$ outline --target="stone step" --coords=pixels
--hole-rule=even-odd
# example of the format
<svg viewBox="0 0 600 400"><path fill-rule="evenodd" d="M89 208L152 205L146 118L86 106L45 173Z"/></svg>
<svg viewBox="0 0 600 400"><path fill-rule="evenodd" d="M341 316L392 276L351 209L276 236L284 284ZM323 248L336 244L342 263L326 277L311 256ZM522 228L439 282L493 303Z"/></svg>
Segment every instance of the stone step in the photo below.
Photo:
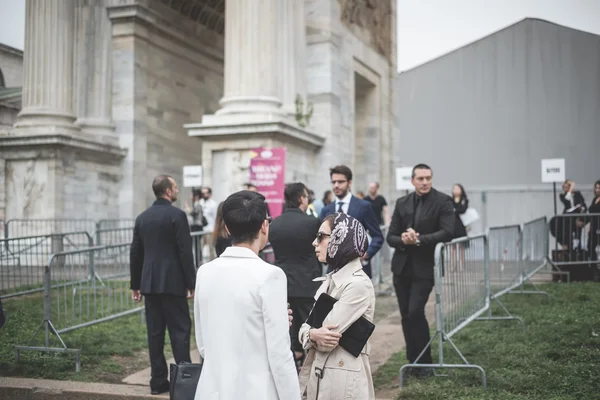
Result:
<svg viewBox="0 0 600 400"><path fill-rule="evenodd" d="M0 399L7 400L126 400L169 399L168 393L156 396L151 395L148 387L136 386L120 384L111 384L65 381L46 380L40 379L16 378L0 377Z"/></svg>

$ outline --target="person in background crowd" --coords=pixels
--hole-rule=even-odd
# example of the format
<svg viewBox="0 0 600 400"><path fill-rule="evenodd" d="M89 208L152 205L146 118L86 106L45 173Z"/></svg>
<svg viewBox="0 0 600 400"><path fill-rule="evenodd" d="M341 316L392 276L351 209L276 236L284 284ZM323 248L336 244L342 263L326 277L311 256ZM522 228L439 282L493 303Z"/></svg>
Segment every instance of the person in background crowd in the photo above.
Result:
<svg viewBox="0 0 600 400"><path fill-rule="evenodd" d="M206 220L207 224L204 228L207 231L213 231L215 228L215 223L218 205L216 201L212 197L212 189L209 187L203 187L201 191L201 203L203 214Z"/></svg>
<svg viewBox="0 0 600 400"><path fill-rule="evenodd" d="M241 191L228 196L222 207L223 218L233 243L221 256L198 269L194 313L196 344L203 361L203 366L195 396L196 400L218 399L227 400L300 400L298 377L291 350L287 304L287 283L285 274L280 268L262 261L258 255L267 243L271 219L268 213L264 196L250 191Z"/></svg>
<svg viewBox="0 0 600 400"><path fill-rule="evenodd" d="M359 199L364 200L365 196L364 192L360 191L356 192L356 197Z"/></svg>
<svg viewBox="0 0 600 400"><path fill-rule="evenodd" d="M196 271L193 258L192 241L186 215L183 211L171 205L178 199L179 190L173 178L167 175L160 175L154 179L152 186L156 199L153 205L139 215L136 219L130 251L130 269L132 298L139 303L145 295L146 320L151 371L150 387L152 395L169 392L168 370L164 354L165 328L168 327L175 363L190 362L190 345L191 321L187 299L194 297Z"/></svg>
<svg viewBox="0 0 600 400"><path fill-rule="evenodd" d="M330 190L326 190L328 191L325 191L322 199L316 199L313 203L314 208L316 213L320 216L322 211L323 207L332 202L332 193Z"/></svg>
<svg viewBox="0 0 600 400"><path fill-rule="evenodd" d="M243 186L244 190L246 190L254 192L258 192L258 189L254 184L250 183L245 183Z"/></svg>
<svg viewBox="0 0 600 400"><path fill-rule="evenodd" d="M222 210L224 202L221 202L218 207L218 208L215 220L215 227L212 234L212 242L215 249L216 256L218 257L224 252L227 247L231 246L231 239L229 234L227 231L223 218Z"/></svg>
<svg viewBox="0 0 600 400"><path fill-rule="evenodd" d="M590 204L589 209L589 213L598 214L591 217L590 226L590 247L592 254L592 260L596 261L600 260L600 179L594 183L594 198Z"/></svg>
<svg viewBox="0 0 600 400"><path fill-rule="evenodd" d="M308 206L306 210L306 214L318 219L319 218L319 214L317 213L313 204L315 197L314 198L314 193L311 189L307 189L308 193ZM285 204L284 207L285 209Z"/></svg>
<svg viewBox="0 0 600 400"><path fill-rule="evenodd" d="M327 216L318 230L317 236L313 243L319 261L326 262L333 267L333 273L329 273L315 295L315 299L325 292L337 300L323 322L322 327L316 328L304 323L300 329L299 340L308 351L307 358L300 372L300 384L302 399L313 400L333 400L350 399L375 400L374 388L369 360L370 342L367 343L358 357L354 357L338 344L341 336L360 316L373 322L376 299L372 282L362 269L360 260L367 250L368 242L365 228L354 218L342 212ZM316 374L317 367L323 372L320 376Z"/></svg>
<svg viewBox="0 0 600 400"><path fill-rule="evenodd" d="M330 177L336 199L321 210L320 219L323 220L329 215L339 212L343 212L357 219L367 230L372 239L367 252L362 257L363 269L368 276L372 277L371 265L370 261L382 247L384 239L378 223L374 214L373 209L369 203L352 195L351 190L353 173L350 168L344 165L340 165L330 169Z"/></svg>
<svg viewBox="0 0 600 400"><path fill-rule="evenodd" d="M314 302L314 297L318 285L312 280L322 275L322 268L316 257L312 243L321 223L318 219L305 214L308 207L309 196L305 185L301 183L293 183L286 185L284 193L286 207L282 215L274 219L270 226L269 241L273 249L275 260L275 265L279 267L285 272L287 279L287 290L288 302L295 317L291 329L291 335L292 347L297 365L300 366L304 357L303 347L298 340L298 333L301 325L308 317Z"/></svg>
<svg viewBox="0 0 600 400"><path fill-rule="evenodd" d="M563 190L559 197L564 206L563 214L568 213L585 213L587 209L584 199L580 191L575 191L575 182L570 179L568 179L563 183L562 188Z"/></svg>
<svg viewBox="0 0 600 400"><path fill-rule="evenodd" d="M374 182L369 185L368 195L363 199L370 203L373 208L376 218L380 226L384 225L389 227L390 219L390 215L388 206L387 202L384 197L379 194L380 185L376 182Z"/></svg>
<svg viewBox="0 0 600 400"><path fill-rule="evenodd" d="M203 231L203 227L206 226L206 220L204 216L203 209L201 201L202 199L202 195L201 191L197 189L193 189L192 194L192 204L191 208L187 200L184 207L187 214L190 218L190 227L192 232Z"/></svg>
<svg viewBox="0 0 600 400"><path fill-rule="evenodd" d="M467 232L466 228L462 222L460 215L464 214L467 210L469 206L469 201L463 186L460 184L455 184L453 187L452 192L454 209L456 218L455 219L455 227L454 238L458 238L462 237L467 236Z"/></svg>
<svg viewBox="0 0 600 400"><path fill-rule="evenodd" d="M425 307L434 284L434 255L436 244L452 240L455 230L455 216L452 199L448 196L432 188L432 169L425 164L418 164L413 168L411 182L415 188L415 191L397 200L393 214L387 237L388 244L395 249L392 261L393 282L402 318L402 326L405 339L407 360L411 363L432 364L431 347L427 345L430 339L429 325L425 316ZM428 369L416 368L407 372L422 377L432 376L433 372ZM424 349L423 356L418 360L416 359Z"/></svg>

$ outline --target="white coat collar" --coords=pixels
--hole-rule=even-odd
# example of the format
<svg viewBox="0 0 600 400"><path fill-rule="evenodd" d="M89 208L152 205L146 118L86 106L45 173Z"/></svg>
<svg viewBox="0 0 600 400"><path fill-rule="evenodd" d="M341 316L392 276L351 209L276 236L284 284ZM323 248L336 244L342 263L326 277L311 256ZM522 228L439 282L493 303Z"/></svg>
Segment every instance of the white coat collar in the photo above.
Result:
<svg viewBox="0 0 600 400"><path fill-rule="evenodd" d="M259 257L251 250L245 247L231 246L226 248L224 252L221 254L220 258L226 257L239 258L250 258L259 259Z"/></svg>

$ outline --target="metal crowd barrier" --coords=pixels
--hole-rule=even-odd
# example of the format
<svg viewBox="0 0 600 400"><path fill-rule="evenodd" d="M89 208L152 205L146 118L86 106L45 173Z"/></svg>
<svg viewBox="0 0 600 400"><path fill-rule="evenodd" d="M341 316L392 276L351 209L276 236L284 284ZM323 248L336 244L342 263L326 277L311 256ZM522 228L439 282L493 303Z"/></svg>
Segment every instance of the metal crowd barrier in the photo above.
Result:
<svg viewBox="0 0 600 400"><path fill-rule="evenodd" d="M192 240L192 247L194 258L194 263L196 270L202 265L210 261L216 257L216 253L212 244L212 231L206 232L201 231L197 232L191 232Z"/></svg>
<svg viewBox="0 0 600 400"><path fill-rule="evenodd" d="M551 256L551 264L560 271L567 272L569 269L571 280L579 280L594 279L598 273L598 264L600 256L600 214L566 214L558 215L552 218L548 226L550 232L554 239L554 244Z"/></svg>
<svg viewBox="0 0 600 400"><path fill-rule="evenodd" d="M54 253L86 248L93 246L93 240L87 232L69 232L71 233L44 235L14 238L0 239L0 298L14 297L43 291L44 279L44 268L47 264L49 257Z"/></svg>
<svg viewBox="0 0 600 400"><path fill-rule="evenodd" d="M111 245L128 243L131 244L133 237L133 227L128 227L126 228L97 229L95 233L96 245Z"/></svg>
<svg viewBox="0 0 600 400"><path fill-rule="evenodd" d="M112 229L131 228L135 227L135 219L102 219L97 222L96 227L97 230L108 230Z"/></svg>
<svg viewBox="0 0 600 400"><path fill-rule="evenodd" d="M461 238L448 243L437 245L435 250L434 285L436 300L435 308L436 316L436 331L425 348L413 363L402 366L399 375L400 388L404 383L404 373L407 368L448 368L475 369L481 372L482 384L486 388L486 372L481 366L469 363L454 343L451 338L465 327L484 313L490 308L489 262L488 249L488 240L486 234L470 237ZM445 364L443 344L444 340L448 342L461 359L464 364ZM418 363L427 349L432 347L437 340L438 349L438 363L422 364Z"/></svg>
<svg viewBox="0 0 600 400"><path fill-rule="evenodd" d="M47 235L72 232L86 232L92 236L96 229L96 221L88 219L12 219L5 222L5 238Z"/></svg>
<svg viewBox="0 0 600 400"><path fill-rule="evenodd" d="M44 270L43 321L26 346L15 346L16 358L18 362L21 351L58 352L76 354L76 370L80 371L80 349L68 348L60 334L143 311L143 306L131 300L129 260L129 243L110 246L98 246L85 249L57 253L52 255ZM34 341L42 329L44 333L44 345L35 347ZM50 343L50 334L54 334L62 347L52 347ZM101 280L89 279L89 275L97 275Z"/></svg>

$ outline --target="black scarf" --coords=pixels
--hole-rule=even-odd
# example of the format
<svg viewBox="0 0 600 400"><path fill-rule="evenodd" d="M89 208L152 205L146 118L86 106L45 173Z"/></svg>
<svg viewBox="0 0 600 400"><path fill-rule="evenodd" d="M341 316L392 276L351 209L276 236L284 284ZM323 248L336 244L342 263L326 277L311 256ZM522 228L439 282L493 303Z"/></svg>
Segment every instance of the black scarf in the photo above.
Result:
<svg viewBox="0 0 600 400"><path fill-rule="evenodd" d="M363 256L366 252L368 248L367 232L361 223L356 219L344 213L337 213L336 216L327 251L327 264L335 271L340 269L352 261Z"/></svg>

